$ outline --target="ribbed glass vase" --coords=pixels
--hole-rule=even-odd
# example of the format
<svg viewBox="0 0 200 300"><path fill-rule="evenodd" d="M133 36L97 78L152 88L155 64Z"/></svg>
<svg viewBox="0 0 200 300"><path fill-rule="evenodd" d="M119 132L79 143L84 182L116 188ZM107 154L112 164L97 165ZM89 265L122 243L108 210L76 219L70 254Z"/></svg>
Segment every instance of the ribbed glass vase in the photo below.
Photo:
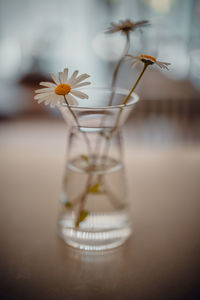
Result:
<svg viewBox="0 0 200 300"><path fill-rule="evenodd" d="M125 178L122 150L121 129L133 108L138 100L138 96L135 94L130 98L126 105L121 105L129 91L118 89L113 91L109 89L93 89L91 88L84 91L89 95L89 99L85 100L80 100L79 106L69 106L65 103L59 108L69 128L69 133L67 147L67 157L64 171L64 175L61 196L61 206L58 223L59 227L59 234L67 244L80 249L89 250L104 250L116 247L124 243L131 233L131 229L127 199L127 188Z"/></svg>

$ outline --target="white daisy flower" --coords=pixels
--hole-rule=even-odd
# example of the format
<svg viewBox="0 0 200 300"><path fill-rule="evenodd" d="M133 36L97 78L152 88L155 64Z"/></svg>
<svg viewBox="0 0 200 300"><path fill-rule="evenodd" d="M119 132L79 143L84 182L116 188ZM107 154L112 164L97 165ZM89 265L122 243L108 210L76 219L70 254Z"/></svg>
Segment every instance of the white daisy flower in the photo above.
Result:
<svg viewBox="0 0 200 300"><path fill-rule="evenodd" d="M150 65L155 64L162 69L162 68L165 69L169 70L167 66L172 64L169 63L160 61L159 61L154 57L153 56L141 54L140 56L133 56L129 54L127 54L128 59L132 62L131 64L131 68L135 68L134 67L141 62L145 63Z"/></svg>
<svg viewBox="0 0 200 300"><path fill-rule="evenodd" d="M44 86L46 88L42 88L35 91L38 94L33 98L39 102L40 103L44 102L45 105L49 105L49 103L51 107L54 107L63 103L66 103L70 105L78 105L78 103L74 96L83 99L88 99L88 95L76 89L90 84L90 82L81 82L91 76L87 74L83 74L78 76L78 70L74 71L74 72L70 78L69 79L68 73L68 69L66 68L63 72L59 72L59 78L53 73L50 74L54 82L55 83L49 82L40 82L40 85Z"/></svg>
<svg viewBox="0 0 200 300"><path fill-rule="evenodd" d="M137 28L141 28L149 25L149 22L146 20L135 22L134 22L129 19L126 20L122 21L121 21L118 23L111 23L111 25L106 31L106 33L112 33L121 32L126 34L137 29Z"/></svg>

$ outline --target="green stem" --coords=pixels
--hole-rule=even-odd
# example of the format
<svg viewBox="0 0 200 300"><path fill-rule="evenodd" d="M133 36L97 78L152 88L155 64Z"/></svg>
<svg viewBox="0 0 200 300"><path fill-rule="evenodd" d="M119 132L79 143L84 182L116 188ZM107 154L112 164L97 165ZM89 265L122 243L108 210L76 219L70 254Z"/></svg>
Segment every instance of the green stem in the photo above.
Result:
<svg viewBox="0 0 200 300"><path fill-rule="evenodd" d="M121 57L116 66L113 74L112 85L113 88L116 82L117 77L120 66L125 56L128 52L130 45L130 40L128 32L126 35L126 42L122 57Z"/></svg>
<svg viewBox="0 0 200 300"><path fill-rule="evenodd" d="M140 74L132 88L127 96L123 102L124 106L126 104L130 97L133 92L137 86L146 69L148 66L148 64L146 63L144 63L144 66Z"/></svg>
<svg viewBox="0 0 200 300"><path fill-rule="evenodd" d="M106 145L102 155L102 159L103 157L105 160L108 155L109 148L110 146L110 142L113 134L116 129L118 128L120 120L120 117L123 110L123 107L121 107L118 114L116 122L116 124L110 132L110 135L108 140L105 141ZM126 104L130 97L133 92L137 86L145 71L149 64L148 63L144 63L144 66L141 72L132 88L127 96L123 102L124 106Z"/></svg>
<svg viewBox="0 0 200 300"><path fill-rule="evenodd" d="M65 95L64 94L64 99L70 112L74 119L76 124L78 125L76 126L80 129L81 126L80 125L78 119L73 111L70 106ZM91 150L90 142L88 138L86 133L84 132L82 132L84 138L88 149L88 153L91 158L92 152L92 148ZM58 78L60 79L60 83L62 82L61 79L62 78Z"/></svg>
<svg viewBox="0 0 200 300"><path fill-rule="evenodd" d="M137 86L144 73L148 66L148 64L146 63L144 63L144 66L141 72L132 88L127 96L123 102L124 106L126 104L130 97L133 92ZM123 110L123 106L122 109L121 107L119 113L117 117L116 124L111 131L111 135L110 139L112 137L112 133L118 128L121 114Z"/></svg>
<svg viewBox="0 0 200 300"><path fill-rule="evenodd" d="M81 214L83 211L84 206L88 193L89 188L91 184L92 176L92 174L89 174L88 177L88 182L87 182L85 191L82 196L80 200L80 204L78 213L77 218L75 222L75 227L78 228L79 226ZM78 128L80 128L80 125L78 119L73 111L69 105L68 101L67 100L65 95L64 94L64 98L69 110L73 117L76 123ZM86 133L84 132L82 132L84 138L88 148L89 158L91 157L92 152L89 139L88 138Z"/></svg>
<svg viewBox="0 0 200 300"><path fill-rule="evenodd" d="M122 63L124 59L126 54L128 53L130 46L130 39L129 32L127 32L126 35L126 42L123 53L122 57L121 57L116 66L113 75L111 88L112 92L109 101L108 106L111 106L112 104L115 93L115 92L113 89L115 85L117 78L118 74L121 64ZM97 157L100 151L101 137L100 135L98 136L97 137L95 149L95 151L96 157ZM105 120L106 117L104 116L101 121L99 125L100 128L103 127ZM101 136L104 137L104 135Z"/></svg>
<svg viewBox="0 0 200 300"><path fill-rule="evenodd" d="M109 102L108 106L109 105L111 105L114 97L115 92L113 90L114 87L116 82L119 70L120 67L122 62L124 59L126 54L127 54L130 47L130 41L129 32L127 32L126 37L126 42L122 57L121 57L116 66L113 74L112 84L111 86L112 92Z"/></svg>
<svg viewBox="0 0 200 300"><path fill-rule="evenodd" d="M69 104L67 100L65 95L64 94L64 98L68 108L74 119L76 123L78 128L80 128L81 127L77 118L75 114L69 105ZM88 138L86 133L81 131L81 133L82 133L85 140L86 144L88 148L89 157L91 156L92 152L91 145L90 147L90 142Z"/></svg>
<svg viewBox="0 0 200 300"><path fill-rule="evenodd" d="M80 202L80 204L77 216L75 223L75 227L78 228L79 226L81 214L83 211L85 203L88 193L90 186L91 188L92 175L90 172L88 175L88 179L86 185L85 191L82 196Z"/></svg>

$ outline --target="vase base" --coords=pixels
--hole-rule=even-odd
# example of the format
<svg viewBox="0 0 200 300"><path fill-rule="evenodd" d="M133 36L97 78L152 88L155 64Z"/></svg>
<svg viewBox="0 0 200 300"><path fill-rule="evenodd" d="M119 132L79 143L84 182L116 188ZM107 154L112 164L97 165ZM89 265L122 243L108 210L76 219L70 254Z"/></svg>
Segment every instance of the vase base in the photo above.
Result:
<svg viewBox="0 0 200 300"><path fill-rule="evenodd" d="M74 228L74 221L69 215L65 215L61 216L59 223L59 236L69 245L73 247L88 251L100 251L114 248L119 246L125 242L128 239L132 232L127 213L125 212L120 212L107 215L105 214L95 215L88 217L86 221L78 228Z"/></svg>
<svg viewBox="0 0 200 300"><path fill-rule="evenodd" d="M69 246L80 249L80 250L91 251L99 251L112 249L117 247L121 245L128 239L131 234L131 228L127 227L122 229L112 231L112 232L107 231L105 232L92 233L94 238L95 233L98 236L102 235L101 239L90 238L92 239L86 239L83 237L91 234L91 232L82 232L78 230L73 229L61 229L59 231L59 235ZM112 236L115 235L115 238L108 238L108 236ZM69 234L68 230L70 230L70 236ZM73 237L75 234L77 237Z"/></svg>

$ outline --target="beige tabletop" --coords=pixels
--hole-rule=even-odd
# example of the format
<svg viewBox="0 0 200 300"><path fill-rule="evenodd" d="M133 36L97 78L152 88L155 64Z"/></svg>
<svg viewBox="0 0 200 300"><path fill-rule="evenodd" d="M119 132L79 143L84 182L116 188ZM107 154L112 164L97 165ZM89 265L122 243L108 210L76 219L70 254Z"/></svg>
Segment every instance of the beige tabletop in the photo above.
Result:
<svg viewBox="0 0 200 300"><path fill-rule="evenodd" d="M59 202L59 194L65 157L66 139L66 132L64 123L60 121L36 122L3 122L1 128L0 167L1 171L0 180L1 197L0 228L1 254L0 258L1 278L1 291L2 299L198 299L198 284L200 245L199 206L200 184L200 144L159 146L135 143L125 133L125 160L133 226L133 234L126 244L112 251L100 252L82 252L68 247L57 235L56 225Z"/></svg>

